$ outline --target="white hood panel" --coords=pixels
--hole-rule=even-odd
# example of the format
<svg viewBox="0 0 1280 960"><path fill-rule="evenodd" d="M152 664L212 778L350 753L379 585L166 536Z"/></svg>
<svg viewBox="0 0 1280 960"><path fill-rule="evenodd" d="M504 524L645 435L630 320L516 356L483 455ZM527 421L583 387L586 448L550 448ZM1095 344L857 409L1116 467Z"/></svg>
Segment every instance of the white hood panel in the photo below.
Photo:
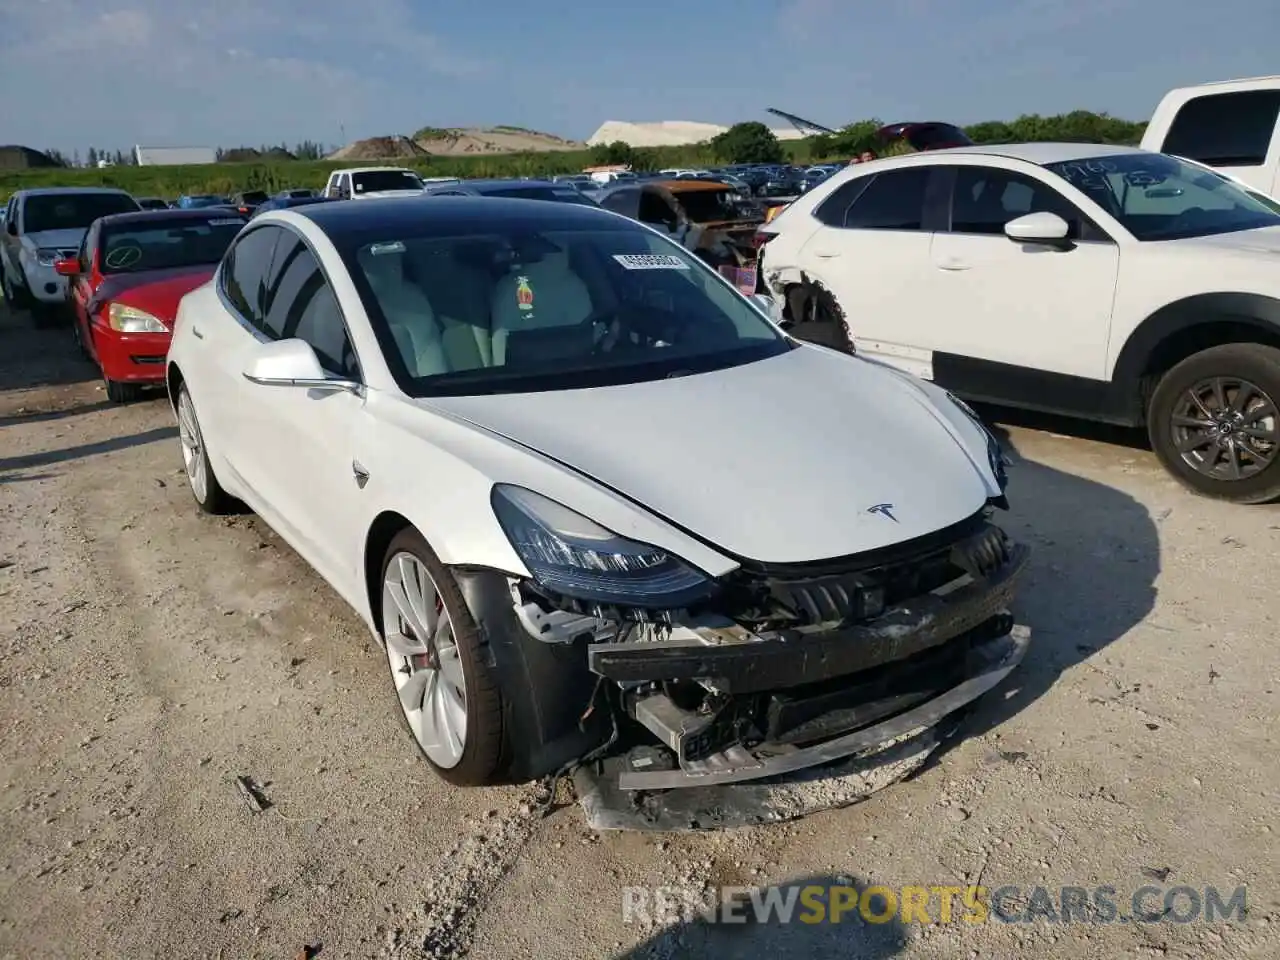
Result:
<svg viewBox="0 0 1280 960"><path fill-rule="evenodd" d="M986 464L985 448L968 452L923 391L894 371L807 345L777 357L726 370L647 383L570 391L430 399L419 401L513 439L595 478L669 521L739 557L775 563L811 561L859 553L933 532L970 516L982 507L992 492L979 464ZM869 508L887 503L894 520Z"/></svg>

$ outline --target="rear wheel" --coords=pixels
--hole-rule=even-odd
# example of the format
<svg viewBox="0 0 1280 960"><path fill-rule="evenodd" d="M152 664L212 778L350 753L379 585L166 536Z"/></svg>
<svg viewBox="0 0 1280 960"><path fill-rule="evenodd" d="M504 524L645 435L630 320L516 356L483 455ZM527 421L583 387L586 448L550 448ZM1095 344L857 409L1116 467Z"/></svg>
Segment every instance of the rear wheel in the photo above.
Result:
<svg viewBox="0 0 1280 960"><path fill-rule="evenodd" d="M453 577L416 530L406 529L395 536L385 555L382 569L381 634L400 712L421 753L441 777L454 785L477 786L497 782L503 770L503 706L498 687L482 655L482 641L478 628Z"/></svg>
<svg viewBox="0 0 1280 960"><path fill-rule="evenodd" d="M140 389L137 385L112 380L104 376L104 383L108 399L113 403L122 404L133 402L140 397Z"/></svg>
<svg viewBox="0 0 1280 960"><path fill-rule="evenodd" d="M792 287L787 294L787 307L791 321L786 331L798 339L828 347L852 355L855 351L843 311L829 291L815 284L802 284Z"/></svg>
<svg viewBox="0 0 1280 960"><path fill-rule="evenodd" d="M1259 344L1237 343L1210 348L1187 358L1164 374L1151 398L1148 411L1148 429L1152 446L1164 466L1184 485L1207 496L1247 504L1265 503L1280 499L1280 361L1280 350Z"/></svg>

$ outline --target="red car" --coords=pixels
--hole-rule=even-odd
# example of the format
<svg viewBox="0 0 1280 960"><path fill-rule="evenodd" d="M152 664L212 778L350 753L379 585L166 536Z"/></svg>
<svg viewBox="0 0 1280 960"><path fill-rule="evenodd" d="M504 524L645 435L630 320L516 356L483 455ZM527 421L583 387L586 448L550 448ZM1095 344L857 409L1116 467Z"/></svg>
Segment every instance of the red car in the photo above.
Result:
<svg viewBox="0 0 1280 960"><path fill-rule="evenodd" d="M87 232L78 257L56 261L56 272L70 279L67 296L73 318L75 337L82 350L101 370L109 399L120 404L136 398L143 385L164 385L166 356L178 303L183 296L211 278L228 246L248 220L236 211L207 209L148 211L107 216L95 221Z"/></svg>

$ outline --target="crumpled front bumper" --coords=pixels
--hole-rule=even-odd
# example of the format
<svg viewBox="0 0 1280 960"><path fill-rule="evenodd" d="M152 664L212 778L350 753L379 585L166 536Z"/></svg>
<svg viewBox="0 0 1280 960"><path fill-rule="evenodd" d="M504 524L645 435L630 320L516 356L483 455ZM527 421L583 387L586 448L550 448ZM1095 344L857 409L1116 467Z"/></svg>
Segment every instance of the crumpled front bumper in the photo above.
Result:
<svg viewBox="0 0 1280 960"><path fill-rule="evenodd" d="M868 622L802 631L784 631L767 639L727 638L722 631L706 630L701 637L659 641L590 643L587 650L590 671L634 691L633 716L659 736L668 752L657 756L641 754L618 772L617 786L624 791L667 790L739 783L782 776L865 753L876 746L933 725L992 689L1022 661L1030 638L1025 628L1016 628L1008 611L1030 554L1027 547L1011 543L1007 558L986 576L965 576L888 610ZM739 715L749 715L762 736L739 740L725 729L738 722L679 708L660 690L680 681L698 683L715 690L725 703L748 705Z"/></svg>

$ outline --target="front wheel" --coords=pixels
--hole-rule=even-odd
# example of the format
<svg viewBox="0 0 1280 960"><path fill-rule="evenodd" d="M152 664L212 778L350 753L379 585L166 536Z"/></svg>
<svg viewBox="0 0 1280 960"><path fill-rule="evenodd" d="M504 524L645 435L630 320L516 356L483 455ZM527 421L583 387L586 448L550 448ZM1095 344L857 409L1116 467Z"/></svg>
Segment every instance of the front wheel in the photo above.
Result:
<svg viewBox="0 0 1280 960"><path fill-rule="evenodd" d="M204 512L217 515L229 512L232 505L231 499L221 487L212 469L204 439L188 389L184 384L179 390L177 405L177 416L184 467L192 493L197 503Z"/></svg>
<svg viewBox="0 0 1280 960"><path fill-rule="evenodd" d="M1277 348L1249 343L1236 343L1209 348L1183 360L1163 375L1152 395L1147 414L1149 436L1155 453L1169 472L1188 488L1207 496L1244 504L1268 503L1280 498L1280 352Z"/></svg>
<svg viewBox="0 0 1280 960"><path fill-rule="evenodd" d="M481 634L453 577L416 530L406 528L393 539L385 555L382 569L381 634L400 712L421 753L444 780L455 785L476 786L497 783L503 771L503 705L497 684L483 658Z"/></svg>

